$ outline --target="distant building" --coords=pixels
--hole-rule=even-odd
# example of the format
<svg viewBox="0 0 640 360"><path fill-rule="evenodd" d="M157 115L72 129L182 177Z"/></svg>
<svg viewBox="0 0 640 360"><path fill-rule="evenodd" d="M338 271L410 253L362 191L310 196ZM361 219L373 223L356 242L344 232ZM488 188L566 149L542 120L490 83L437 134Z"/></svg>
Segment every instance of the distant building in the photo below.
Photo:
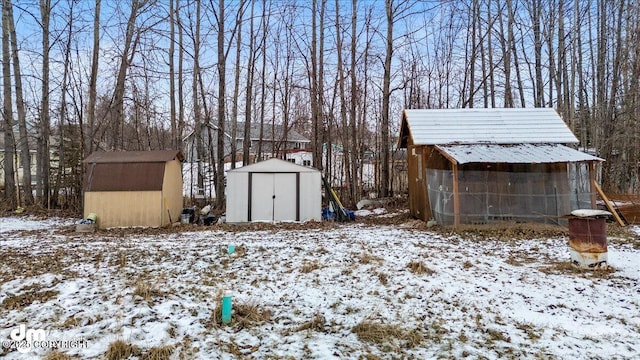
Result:
<svg viewBox="0 0 640 360"><path fill-rule="evenodd" d="M17 182L21 187L24 174L24 169L22 159L22 150L19 143L14 153L14 159L11 160L17 173ZM4 188L5 156L5 143L4 134L0 134L0 188ZM36 156L37 152L35 148L35 141L31 141L29 145L30 159L30 170L32 181L32 185L35 185L36 178ZM16 133L15 137L17 141L20 141L19 137Z"/></svg>
<svg viewBox="0 0 640 360"><path fill-rule="evenodd" d="M265 124L261 132L259 124L252 124L249 139L249 151L252 162L268 159L274 157L283 159L288 152L299 150L306 150L310 148L311 141L293 129L287 129L281 125ZM201 128L200 134L204 152L202 156L206 161L213 162L217 155L218 127L212 124L203 124ZM198 162L196 130L189 133L184 139L185 162ZM244 140L244 122L237 123L235 141L236 148L235 161L242 160ZM224 133L225 138L224 149L225 162L233 162L232 148L231 123L226 123ZM259 147L262 153L258 154Z"/></svg>

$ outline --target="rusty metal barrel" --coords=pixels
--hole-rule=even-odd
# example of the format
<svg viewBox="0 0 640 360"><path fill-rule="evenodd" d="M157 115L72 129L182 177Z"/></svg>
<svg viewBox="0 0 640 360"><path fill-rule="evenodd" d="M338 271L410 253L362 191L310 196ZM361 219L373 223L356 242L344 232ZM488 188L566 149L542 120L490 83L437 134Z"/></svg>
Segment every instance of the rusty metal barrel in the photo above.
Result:
<svg viewBox="0 0 640 360"><path fill-rule="evenodd" d="M572 263L579 268L591 269L593 268L606 267L607 263L607 226L606 219L612 214L606 211L587 209L579 209L571 212L571 216L568 217L569 235L569 244Z"/></svg>

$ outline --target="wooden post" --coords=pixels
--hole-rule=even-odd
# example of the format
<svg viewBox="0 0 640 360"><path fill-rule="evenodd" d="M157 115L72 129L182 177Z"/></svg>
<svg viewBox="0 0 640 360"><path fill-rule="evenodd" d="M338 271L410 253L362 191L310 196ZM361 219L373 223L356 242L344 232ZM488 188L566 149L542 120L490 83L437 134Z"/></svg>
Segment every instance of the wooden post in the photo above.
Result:
<svg viewBox="0 0 640 360"><path fill-rule="evenodd" d="M589 174L590 184L595 184L596 183L595 174L595 162L593 161L589 161ZM591 208L594 209L596 208L596 200L597 202L595 187L592 185L592 188L590 192L591 200Z"/></svg>
<svg viewBox="0 0 640 360"><path fill-rule="evenodd" d="M459 229L460 223L460 204L459 193L458 170L458 163L456 159L451 156L438 146L436 144L435 149L451 163L453 172L453 191L454 213L454 227Z"/></svg>

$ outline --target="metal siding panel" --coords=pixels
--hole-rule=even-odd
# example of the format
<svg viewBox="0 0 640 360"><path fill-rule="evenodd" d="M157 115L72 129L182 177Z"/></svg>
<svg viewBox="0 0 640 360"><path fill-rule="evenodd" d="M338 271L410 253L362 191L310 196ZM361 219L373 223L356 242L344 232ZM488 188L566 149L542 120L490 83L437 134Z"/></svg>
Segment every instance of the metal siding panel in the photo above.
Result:
<svg viewBox="0 0 640 360"><path fill-rule="evenodd" d="M296 211L298 196L300 195L295 191L298 188L296 178L298 173L279 173L271 175L274 182L273 193L273 220L278 221L296 221Z"/></svg>
<svg viewBox="0 0 640 360"><path fill-rule="evenodd" d="M142 191L132 192L128 191L116 192L111 191L109 192L85 192L85 199L84 214L85 218L89 213L96 213L98 218L98 224L99 228L141 226L156 227L162 226L162 191Z"/></svg>
<svg viewBox="0 0 640 360"><path fill-rule="evenodd" d="M274 194L274 183L275 179L274 174L266 173L252 173L252 183L250 204L249 205L251 209L251 217L250 221L272 221L274 218L274 202L273 198Z"/></svg>
<svg viewBox="0 0 640 360"><path fill-rule="evenodd" d="M172 222L178 221L183 208L183 196L182 192L183 186L181 164L178 160L173 160L166 163L164 171L163 191L163 199L166 197ZM164 203L162 203L162 225L169 224L169 215L164 207Z"/></svg>
<svg viewBox="0 0 640 360"><path fill-rule="evenodd" d="M248 193L249 184L248 179L249 174L237 172L227 172L226 212L227 222L232 223L242 223L248 221L248 208L249 204Z"/></svg>
<svg viewBox="0 0 640 360"><path fill-rule="evenodd" d="M300 173L300 221L321 221L322 217L321 208L321 191L322 187L321 180L321 176L319 172L314 173Z"/></svg>

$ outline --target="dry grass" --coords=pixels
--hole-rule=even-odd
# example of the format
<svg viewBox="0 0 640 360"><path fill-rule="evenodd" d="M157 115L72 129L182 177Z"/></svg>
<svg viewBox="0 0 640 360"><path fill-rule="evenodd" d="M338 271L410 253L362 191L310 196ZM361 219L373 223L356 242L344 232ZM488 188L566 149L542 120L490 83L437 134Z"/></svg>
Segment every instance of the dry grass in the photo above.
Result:
<svg viewBox="0 0 640 360"><path fill-rule="evenodd" d="M139 279L136 283L136 287L133 293L134 297L137 296L141 298L147 302L152 302L154 298L163 297L165 294L154 286L145 280Z"/></svg>
<svg viewBox="0 0 640 360"><path fill-rule="evenodd" d="M485 330L489 342L501 341L510 343L511 342L511 338L503 332L499 330L489 328Z"/></svg>
<svg viewBox="0 0 640 360"><path fill-rule="evenodd" d="M73 258L62 249L57 249L51 252L35 254L31 253L31 247L27 248L12 248L0 249L0 257L2 260L2 266L0 266L0 283L11 281L21 277L27 278L34 277L48 273L75 276L77 275L65 268L70 264L75 263Z"/></svg>
<svg viewBox="0 0 640 360"><path fill-rule="evenodd" d="M352 331L358 338L361 341L372 343L377 345L390 344L396 341L401 341L404 347L414 347L423 343L424 338L418 330L407 330L397 325L387 324L382 324L367 320L365 320L353 327Z"/></svg>
<svg viewBox="0 0 640 360"><path fill-rule="evenodd" d="M407 266L408 269L415 274L420 275L433 275L437 272L425 266L424 262L412 261Z"/></svg>
<svg viewBox="0 0 640 360"><path fill-rule="evenodd" d="M233 315L233 319L240 327L245 328L261 324L266 322L270 320L272 316L272 312L269 310L260 308L257 304L253 303L240 303L234 307Z"/></svg>
<svg viewBox="0 0 640 360"><path fill-rule="evenodd" d="M153 347L149 349L142 355L141 360L169 360L175 349L173 345L167 345L161 346Z"/></svg>
<svg viewBox="0 0 640 360"><path fill-rule="evenodd" d="M142 353L139 347L132 345L127 343L122 340L116 340L110 344L105 354L106 360L122 360L127 359L132 356L139 357Z"/></svg>
<svg viewBox="0 0 640 360"><path fill-rule="evenodd" d="M269 310L260 308L256 303L247 302L245 303L232 303L232 316L230 325L241 328L246 328L262 324L270 320L272 316L272 312ZM210 317L204 324L207 328L219 328L223 326L221 308L222 310L222 299L223 295L222 291L218 291L214 298L217 305Z"/></svg>
<svg viewBox="0 0 640 360"><path fill-rule="evenodd" d="M72 360L71 356L68 355L57 350L54 350L50 352L42 359L45 360Z"/></svg>
<svg viewBox="0 0 640 360"><path fill-rule="evenodd" d="M524 239L553 238L564 237L568 236L568 228L556 225L529 223L518 223L500 222L502 223L463 225L456 229L448 227L439 229L441 233L448 235L452 234L456 234L464 238L476 240L511 240Z"/></svg>
<svg viewBox="0 0 640 360"><path fill-rule="evenodd" d="M388 278L387 274L382 272L378 272L377 275L378 278L381 284L386 286L388 282Z"/></svg>
<svg viewBox="0 0 640 360"><path fill-rule="evenodd" d="M296 328L294 331L301 331L310 330L320 332L324 332L325 328L326 320L324 316L320 314L316 314L313 318L305 322Z"/></svg>
<svg viewBox="0 0 640 360"><path fill-rule="evenodd" d="M363 253L358 257L360 264L364 264L379 263L383 262L383 259L369 253Z"/></svg>
<svg viewBox="0 0 640 360"><path fill-rule="evenodd" d="M39 302L43 304L57 297L58 291L51 290L41 291L42 292L34 291L30 291L26 293L20 295L14 296L10 296L4 299L0 307L9 310L21 310L35 302Z"/></svg>
<svg viewBox="0 0 640 360"><path fill-rule="evenodd" d="M321 269L322 267L318 261L313 261L309 262L303 262L302 266L300 270L303 273L309 273L315 270Z"/></svg>
<svg viewBox="0 0 640 360"><path fill-rule="evenodd" d="M530 340L536 341L540 338L544 329L536 329L534 325L529 323L518 323L514 326L520 330L521 330L527 335Z"/></svg>
<svg viewBox="0 0 640 360"><path fill-rule="evenodd" d="M562 262L558 262L548 266L542 266L537 269L542 272L549 275L552 274L571 274L581 276L587 278L609 278L617 270L610 266L600 267L592 269L586 269L580 268L576 266L570 261L566 261Z"/></svg>

